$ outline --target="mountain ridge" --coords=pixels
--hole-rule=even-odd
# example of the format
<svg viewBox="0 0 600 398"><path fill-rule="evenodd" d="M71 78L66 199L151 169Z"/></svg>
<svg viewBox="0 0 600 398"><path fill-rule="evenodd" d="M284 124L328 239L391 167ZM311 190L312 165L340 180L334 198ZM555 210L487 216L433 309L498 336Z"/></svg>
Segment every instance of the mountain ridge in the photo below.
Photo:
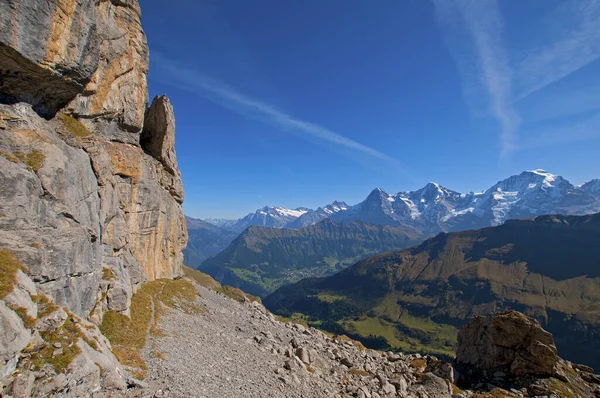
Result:
<svg viewBox="0 0 600 398"><path fill-rule="evenodd" d="M326 218L320 222L311 226L297 229L283 229L251 225L243 232L223 251L199 264L196 268L212 276L223 284L241 288L251 294L263 296L286 282L298 280L303 277L325 275L338 271L359 258L397 248L406 247L421 240L421 234L409 227L393 227L356 222L350 223L338 223Z"/></svg>
<svg viewBox="0 0 600 398"><path fill-rule="evenodd" d="M510 220L503 225L459 232L441 233L414 247L370 257L330 277L305 280L281 288L264 299L265 306L284 317L296 313L304 313L316 324L364 339L372 334L385 339L386 344L403 349L452 353L453 334L468 318L508 309L515 309L535 318L555 336L558 346L567 358L597 366L600 347L597 343L600 335L600 312L597 307L600 297L600 247L597 243L600 232L600 213L583 216L546 215L534 219Z"/></svg>
<svg viewBox="0 0 600 398"><path fill-rule="evenodd" d="M217 254L228 246L239 234L226 228L220 227L202 220L185 216L188 233L188 243L186 247L183 251L185 264L199 264L208 258Z"/></svg>

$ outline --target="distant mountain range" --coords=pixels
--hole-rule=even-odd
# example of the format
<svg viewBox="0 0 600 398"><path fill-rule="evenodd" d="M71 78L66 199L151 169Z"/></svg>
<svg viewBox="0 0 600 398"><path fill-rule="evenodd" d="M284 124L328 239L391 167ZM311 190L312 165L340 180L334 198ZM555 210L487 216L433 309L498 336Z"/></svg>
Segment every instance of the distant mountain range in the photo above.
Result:
<svg viewBox="0 0 600 398"><path fill-rule="evenodd" d="M508 309L517 309L537 319L554 335L559 352L568 359L600 367L600 214L583 216L542 215L535 219L509 220L500 226L460 232L442 233L415 247L368 258L330 277L307 279L281 288L264 299L265 306L279 315L306 314L309 323L337 333L345 333L377 348L393 347L405 351L426 351L453 356L456 330L474 316L491 314ZM565 206L575 201L566 197L585 199L582 187L576 188L561 179L552 179L537 171L497 184L503 193L519 192L524 203L535 203L540 197ZM433 196L423 195L426 202L436 197L435 190L442 197L455 196L433 186ZM500 190L494 190L477 195L483 203ZM507 213L492 213L494 223L503 220ZM546 191L532 184L551 184ZM512 206L507 215L516 214L515 210L525 208ZM497 198L492 203L506 203ZM410 201L420 197L415 194ZM538 203L546 210L545 203Z"/></svg>
<svg viewBox="0 0 600 398"><path fill-rule="evenodd" d="M265 207L238 220L205 220L220 227L238 232L242 231L251 225L258 225L279 228L298 228L312 225L326 218L341 222L361 221L366 223L393 226L409 226L418 230L425 236L432 236L440 232L457 231L499 225L509 219L534 217L546 214L583 215L600 211L600 180L593 180L578 186L572 184L563 178L540 169L536 169L512 176L497 183L483 192L460 193L443 187L436 183L429 183L419 190L389 194L379 188L372 191L364 201L353 206L349 206L343 202L336 202L314 210L306 208L288 209L280 207Z"/></svg>
<svg viewBox="0 0 600 398"><path fill-rule="evenodd" d="M200 264L206 259L217 254L227 247L238 234L230 230L219 227L199 219L195 219L190 217L186 217L186 221L188 233L188 242L187 247L183 250L184 258L184 263L192 267Z"/></svg>
<svg viewBox="0 0 600 398"><path fill-rule="evenodd" d="M250 226L243 232L223 251L200 264L188 263L196 266L197 269L210 275L222 284L234 286L254 295L264 296L281 286L308 277L325 276L341 270L362 258L375 254L410 246L422 241L422 234L410 227L395 227L367 224L362 222L338 223L326 219L314 225L298 229L287 229L256 226Z"/></svg>
<svg viewBox="0 0 600 398"><path fill-rule="evenodd" d="M253 225L263 226L277 228L298 228L313 225L334 214L341 211L346 211L349 207L346 203L336 201L331 204L321 207L316 210L305 208L288 209L281 207L266 206L257 210L240 219L235 220L225 219L205 219L205 221L221 228L228 229L236 232L240 232Z"/></svg>

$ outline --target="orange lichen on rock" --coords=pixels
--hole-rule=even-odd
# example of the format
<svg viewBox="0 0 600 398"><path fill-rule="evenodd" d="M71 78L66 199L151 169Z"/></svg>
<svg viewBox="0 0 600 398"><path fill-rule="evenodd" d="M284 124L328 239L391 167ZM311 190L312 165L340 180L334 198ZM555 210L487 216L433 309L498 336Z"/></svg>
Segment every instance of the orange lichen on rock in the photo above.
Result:
<svg viewBox="0 0 600 398"><path fill-rule="evenodd" d="M55 11L52 17L52 23L48 37L46 55L43 61L43 64L53 67L55 64L63 59L69 59L69 55L68 46L71 41L72 24L78 2L77 0L59 0L56 5Z"/></svg>
<svg viewBox="0 0 600 398"><path fill-rule="evenodd" d="M114 174L124 177L131 178L134 182L138 182L140 180L142 172L142 162L143 154L142 149L125 144L106 142L104 146L110 158Z"/></svg>

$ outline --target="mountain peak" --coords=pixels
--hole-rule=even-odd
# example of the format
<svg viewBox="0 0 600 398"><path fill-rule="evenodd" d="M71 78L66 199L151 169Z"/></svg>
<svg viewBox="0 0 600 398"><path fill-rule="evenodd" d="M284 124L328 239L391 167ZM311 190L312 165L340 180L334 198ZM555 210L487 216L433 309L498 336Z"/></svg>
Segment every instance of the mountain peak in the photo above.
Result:
<svg viewBox="0 0 600 398"><path fill-rule="evenodd" d="M372 199L377 199L383 197L381 196L386 196L388 195L383 189L378 187L371 191L367 198L367 199L371 198Z"/></svg>
<svg viewBox="0 0 600 398"><path fill-rule="evenodd" d="M545 169L537 168L536 169L530 170L528 172L540 175L547 176L556 176L548 172Z"/></svg>
<svg viewBox="0 0 600 398"><path fill-rule="evenodd" d="M524 172L520 175L531 175L531 174L542 177L547 181L550 182L557 180L559 178L563 178L548 172L546 170L538 168L539 169L529 170Z"/></svg>
<svg viewBox="0 0 600 398"><path fill-rule="evenodd" d="M600 179L594 179L578 186L578 188L579 188L588 193L593 195L597 195L600 196Z"/></svg>
<svg viewBox="0 0 600 398"><path fill-rule="evenodd" d="M331 205L336 206L340 206L340 207L342 206L347 207L348 205L343 201L339 201L335 200L335 201L331 203Z"/></svg>

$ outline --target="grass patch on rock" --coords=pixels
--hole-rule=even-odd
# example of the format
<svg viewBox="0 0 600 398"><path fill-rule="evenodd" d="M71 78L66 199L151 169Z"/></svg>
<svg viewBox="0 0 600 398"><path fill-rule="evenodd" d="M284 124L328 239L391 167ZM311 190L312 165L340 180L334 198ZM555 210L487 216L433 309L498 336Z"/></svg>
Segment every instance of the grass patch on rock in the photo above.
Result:
<svg viewBox="0 0 600 398"><path fill-rule="evenodd" d="M45 295L35 295L31 297L33 302L38 303L38 318L42 318L54 312L60 308Z"/></svg>
<svg viewBox="0 0 600 398"><path fill-rule="evenodd" d="M57 114L58 118L62 121L65 127L70 134L77 137L85 137L89 136L93 134L84 124L75 118L69 115L65 114Z"/></svg>
<svg viewBox="0 0 600 398"><path fill-rule="evenodd" d="M201 286L214 290L221 288L220 283L215 280L209 275L193 269L185 266L184 265L183 270L185 276L193 280Z"/></svg>
<svg viewBox="0 0 600 398"><path fill-rule="evenodd" d="M109 281L117 279L114 273L111 269L104 267L103 266L102 273L102 280Z"/></svg>
<svg viewBox="0 0 600 398"><path fill-rule="evenodd" d="M138 291L133 297L131 301L131 317L128 317L115 311L109 311L104 314L100 330L107 337L111 343L113 352L119 361L125 366L135 369L134 373L134 377L139 378L144 378L147 368L145 363L140 354L146 343L146 334L151 321L152 311L151 297L144 292Z"/></svg>
<svg viewBox="0 0 600 398"><path fill-rule="evenodd" d="M47 332L41 332L40 335L47 344L39 352L32 354L32 359L34 363L34 369L41 369L44 363L50 364L58 374L64 372L71 363L75 357L81 353L81 349L77 344L78 340L84 335L70 317L69 317L62 326L55 330ZM55 344L60 344L60 347L55 347Z"/></svg>
<svg viewBox="0 0 600 398"><path fill-rule="evenodd" d="M36 320L36 319L29 315L26 308L22 307L15 307L7 304L7 306L19 316L22 320L25 328L31 329L35 324Z"/></svg>
<svg viewBox="0 0 600 398"><path fill-rule="evenodd" d="M7 295L11 293L16 283L16 275L19 270L26 272L26 267L17 260L12 253L2 250L0 253L0 299L4 299Z"/></svg>
<svg viewBox="0 0 600 398"><path fill-rule="evenodd" d="M34 370L39 370L43 368L45 364L51 365L57 374L65 371L72 362L81 352L78 342L82 340L95 350L99 350L99 344L92 338L88 337L82 329L82 327L76 320L76 316L63 306L63 310L67 313L67 318L63 324L54 330L45 331L41 331L40 334L45 343L41 349L31 354L32 366ZM32 296L32 300L38 304L38 320L57 311L61 308L44 295ZM17 313L23 318L25 317L30 326L24 325L27 327L32 327L36 320L29 316L24 309L17 309Z"/></svg>

